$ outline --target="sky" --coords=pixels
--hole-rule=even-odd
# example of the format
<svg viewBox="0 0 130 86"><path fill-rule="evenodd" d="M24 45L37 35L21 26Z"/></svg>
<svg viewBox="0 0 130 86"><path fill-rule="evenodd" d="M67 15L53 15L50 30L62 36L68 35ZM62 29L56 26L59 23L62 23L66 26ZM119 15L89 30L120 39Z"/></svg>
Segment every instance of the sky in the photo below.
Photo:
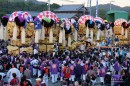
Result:
<svg viewBox="0 0 130 86"><path fill-rule="evenodd" d="M130 0L98 0L98 3L101 4L106 4L110 3L110 2L113 4L117 5L121 7L130 6ZM87 1L89 0L69 0L74 2L67 2L67 0L50 0L51 3L56 3L60 5L64 4L62 5L69 4L81 4L85 3L85 6L87 6ZM95 6L96 4L96 0L92 0L92 6ZM49 0L37 0L40 1L45 1L45 2ZM113 2L111 2L111 1L112 1Z"/></svg>

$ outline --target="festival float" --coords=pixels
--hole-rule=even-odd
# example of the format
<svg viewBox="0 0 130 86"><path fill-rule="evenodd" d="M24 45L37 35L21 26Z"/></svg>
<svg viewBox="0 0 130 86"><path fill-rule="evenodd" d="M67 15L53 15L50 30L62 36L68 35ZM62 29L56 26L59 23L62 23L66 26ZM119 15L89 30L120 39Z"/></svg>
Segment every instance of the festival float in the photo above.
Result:
<svg viewBox="0 0 130 86"><path fill-rule="evenodd" d="M44 11L40 13L39 13L35 20L34 21L34 22L38 20L41 21L39 23L41 24L41 28L35 28L35 43L38 43L39 45L39 51L46 51L46 52L53 49L54 45L53 47L54 44L57 40L57 35L58 33L56 27L56 23L58 22L58 18L56 14L50 11Z"/></svg>
<svg viewBox="0 0 130 86"><path fill-rule="evenodd" d="M82 40L80 41L87 40L85 39L90 37L93 41L95 37L95 32L94 34L95 30L95 26L94 19L92 16L88 15L84 15L80 17L78 21L79 25L79 29L78 34L83 38L79 38Z"/></svg>
<svg viewBox="0 0 130 86"><path fill-rule="evenodd" d="M97 42L99 42L103 40L104 38L104 28L105 30L104 20L103 19L99 17L95 17L94 20L96 27L95 27L97 31L94 33L97 33L96 38Z"/></svg>
<svg viewBox="0 0 130 86"><path fill-rule="evenodd" d="M127 20L123 19L124 18L120 18L116 20L115 19L114 26L115 24L114 29L114 33L116 37L117 35L120 40L119 44L127 44L128 42L128 38L129 26Z"/></svg>
<svg viewBox="0 0 130 86"><path fill-rule="evenodd" d="M34 29L33 19L31 15L27 12L20 11L16 11L14 12L10 15L8 24L7 25L7 30L8 36L11 42L11 44L7 47L9 51L9 55L10 54L16 55L24 51L29 52L27 53L32 53L33 51L32 47L30 47L30 44L34 42L32 41L34 36L34 32L33 27Z"/></svg>

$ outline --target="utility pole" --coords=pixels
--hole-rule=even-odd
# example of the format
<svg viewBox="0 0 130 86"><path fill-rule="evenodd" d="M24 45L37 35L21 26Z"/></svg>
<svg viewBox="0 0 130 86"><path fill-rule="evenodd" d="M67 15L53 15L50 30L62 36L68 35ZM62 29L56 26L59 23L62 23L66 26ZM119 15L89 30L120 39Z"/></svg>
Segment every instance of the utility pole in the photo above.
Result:
<svg viewBox="0 0 130 86"><path fill-rule="evenodd" d="M111 6L112 2L113 2L115 1L110 1L110 9L111 11Z"/></svg>
<svg viewBox="0 0 130 86"><path fill-rule="evenodd" d="M98 0L96 2L96 17L98 17Z"/></svg>
<svg viewBox="0 0 130 86"><path fill-rule="evenodd" d="M86 10L85 6L85 2L84 1L83 12L84 16L85 14L85 10Z"/></svg>
<svg viewBox="0 0 130 86"><path fill-rule="evenodd" d="M50 12L50 0L48 0L48 9Z"/></svg>
<svg viewBox="0 0 130 86"><path fill-rule="evenodd" d="M90 16L91 14L91 0L90 1Z"/></svg>

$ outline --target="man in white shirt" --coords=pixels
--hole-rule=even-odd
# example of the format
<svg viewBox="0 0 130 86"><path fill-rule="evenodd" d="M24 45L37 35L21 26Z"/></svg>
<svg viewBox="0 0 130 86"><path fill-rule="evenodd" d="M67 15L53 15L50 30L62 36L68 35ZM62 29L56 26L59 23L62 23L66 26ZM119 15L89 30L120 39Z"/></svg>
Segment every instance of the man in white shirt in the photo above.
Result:
<svg viewBox="0 0 130 86"><path fill-rule="evenodd" d="M36 49L34 49L34 55L37 54L38 54L38 50Z"/></svg>
<svg viewBox="0 0 130 86"><path fill-rule="evenodd" d="M84 50L85 52L85 47L84 42L80 47L80 48L83 54Z"/></svg>
<svg viewBox="0 0 130 86"><path fill-rule="evenodd" d="M12 74L15 73L16 73L17 77L19 80L20 82L21 76L20 71L16 68L12 68L7 72L7 76L6 76L8 80L9 83L13 78Z"/></svg>
<svg viewBox="0 0 130 86"><path fill-rule="evenodd" d="M35 59L31 61L31 65L33 66L33 76L37 76L36 75L38 72L38 67L39 61L36 59Z"/></svg>
<svg viewBox="0 0 130 86"><path fill-rule="evenodd" d="M130 58L130 49L129 51L126 56L126 57Z"/></svg>

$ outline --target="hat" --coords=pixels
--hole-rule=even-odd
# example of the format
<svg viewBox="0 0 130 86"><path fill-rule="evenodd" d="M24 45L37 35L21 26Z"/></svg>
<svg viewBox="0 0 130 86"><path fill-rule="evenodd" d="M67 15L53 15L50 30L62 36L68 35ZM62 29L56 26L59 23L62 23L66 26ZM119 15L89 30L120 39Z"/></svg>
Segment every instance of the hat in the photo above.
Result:
<svg viewBox="0 0 130 86"><path fill-rule="evenodd" d="M106 71L108 72L105 74L109 74L110 76L111 72L112 71Z"/></svg>
<svg viewBox="0 0 130 86"><path fill-rule="evenodd" d="M36 81L41 81L41 78L37 78Z"/></svg>

